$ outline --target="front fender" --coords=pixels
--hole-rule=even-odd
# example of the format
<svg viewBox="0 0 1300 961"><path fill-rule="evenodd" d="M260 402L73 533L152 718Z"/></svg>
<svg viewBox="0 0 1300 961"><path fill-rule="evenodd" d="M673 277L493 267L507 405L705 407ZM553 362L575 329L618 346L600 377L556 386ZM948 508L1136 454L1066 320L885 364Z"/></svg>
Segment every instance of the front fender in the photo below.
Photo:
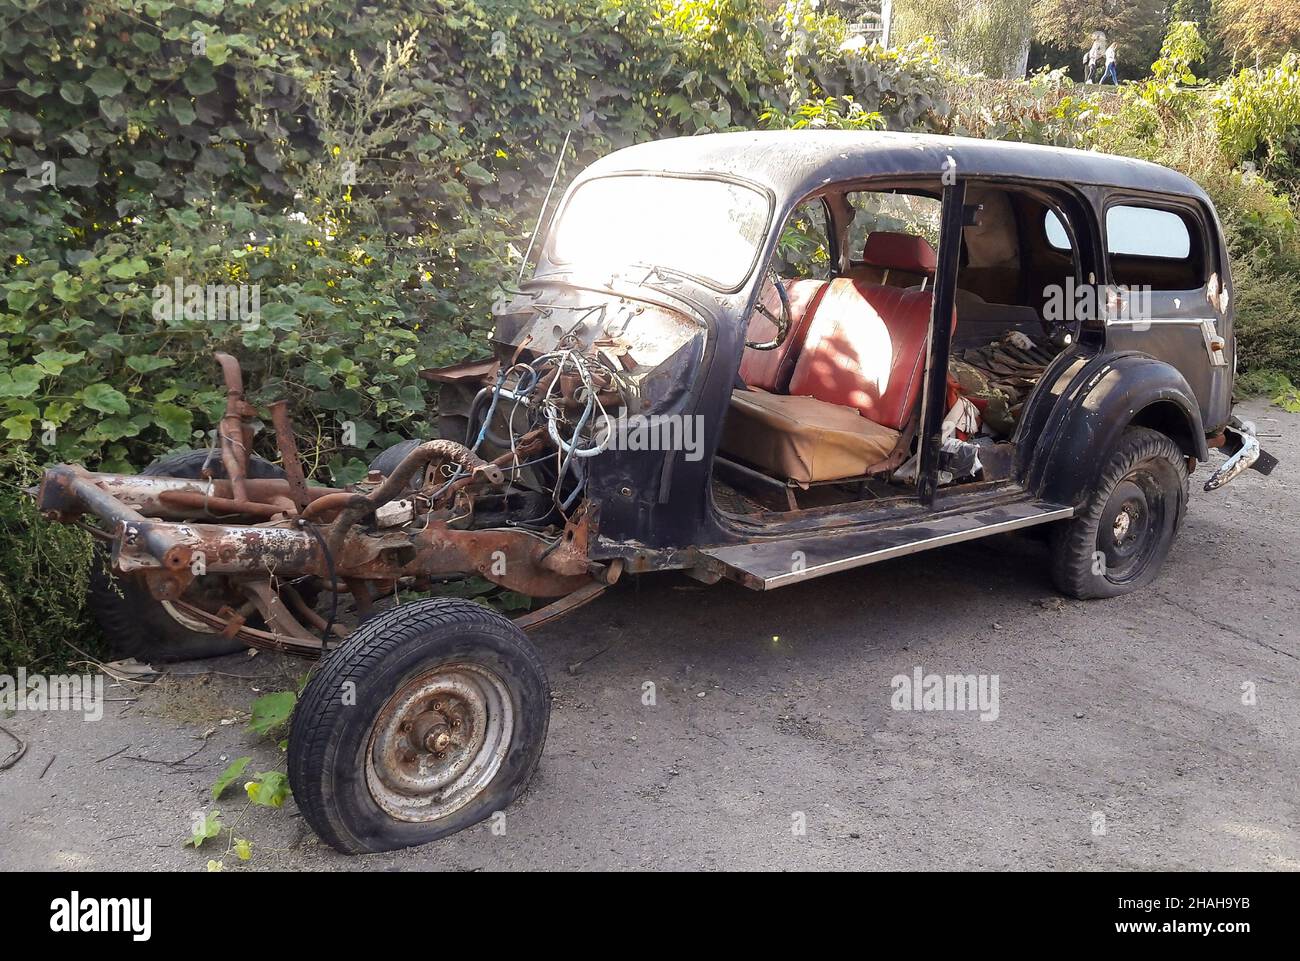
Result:
<svg viewBox="0 0 1300 961"><path fill-rule="evenodd" d="M1146 426L1171 436L1186 456L1208 461L1209 455L1198 404L1184 376L1171 365L1141 352L1087 354L1081 351L1062 358L1052 365L1022 414L1016 437L1019 479L1026 488L1055 503L1079 506L1091 491L1108 455L1128 426Z"/></svg>

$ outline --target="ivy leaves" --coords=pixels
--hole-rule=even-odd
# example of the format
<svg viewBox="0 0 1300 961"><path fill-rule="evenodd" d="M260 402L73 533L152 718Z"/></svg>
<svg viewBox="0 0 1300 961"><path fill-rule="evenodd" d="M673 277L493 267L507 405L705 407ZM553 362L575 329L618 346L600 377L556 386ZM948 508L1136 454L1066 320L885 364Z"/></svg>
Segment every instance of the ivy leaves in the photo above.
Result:
<svg viewBox="0 0 1300 961"><path fill-rule="evenodd" d="M188 846L192 846L197 849L202 846L205 842L218 836L223 828L220 811L214 809L202 816L192 828L192 834L189 840L184 843Z"/></svg>
<svg viewBox="0 0 1300 961"><path fill-rule="evenodd" d="M85 86L99 98L114 97L125 89L127 78L123 73L111 66L102 66L94 71L85 82Z"/></svg>
<svg viewBox="0 0 1300 961"><path fill-rule="evenodd" d="M271 771L259 773L253 780L245 784L246 793L253 805L277 808L281 808L290 793L288 778L283 772Z"/></svg>
<svg viewBox="0 0 1300 961"><path fill-rule="evenodd" d="M81 395L82 403L88 408L108 414L120 414L125 415L130 413L130 407L125 396L121 392L106 384L100 383L92 385L84 390Z"/></svg>
<svg viewBox="0 0 1300 961"><path fill-rule="evenodd" d="M261 696L253 704L252 717L248 726L250 731L263 735L269 734L287 723L296 704L297 697L295 691L284 691Z"/></svg>
<svg viewBox="0 0 1300 961"><path fill-rule="evenodd" d="M235 759L229 764L213 784L210 790L211 797L213 801L219 800L224 792L243 772L252 759L249 755Z"/></svg>

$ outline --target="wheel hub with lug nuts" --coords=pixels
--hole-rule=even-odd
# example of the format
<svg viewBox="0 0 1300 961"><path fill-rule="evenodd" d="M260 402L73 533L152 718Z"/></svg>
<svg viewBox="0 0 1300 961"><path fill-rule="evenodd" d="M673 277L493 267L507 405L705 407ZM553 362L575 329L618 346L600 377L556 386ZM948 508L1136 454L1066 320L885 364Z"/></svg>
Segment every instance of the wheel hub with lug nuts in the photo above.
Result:
<svg viewBox="0 0 1300 961"><path fill-rule="evenodd" d="M1137 471L1122 480L1116 485L1104 510L1098 532L1098 549L1103 553L1106 563L1105 576L1115 584L1139 575L1159 541L1159 530L1164 514L1164 507L1157 494L1153 482L1145 472Z"/></svg>
<svg viewBox="0 0 1300 961"><path fill-rule="evenodd" d="M514 715L508 690L496 674L481 666L464 664L439 668L411 679L382 707L373 724L366 764L366 784L377 803L389 814L403 821L430 821L446 816L468 803L490 783L499 769L511 741Z"/></svg>

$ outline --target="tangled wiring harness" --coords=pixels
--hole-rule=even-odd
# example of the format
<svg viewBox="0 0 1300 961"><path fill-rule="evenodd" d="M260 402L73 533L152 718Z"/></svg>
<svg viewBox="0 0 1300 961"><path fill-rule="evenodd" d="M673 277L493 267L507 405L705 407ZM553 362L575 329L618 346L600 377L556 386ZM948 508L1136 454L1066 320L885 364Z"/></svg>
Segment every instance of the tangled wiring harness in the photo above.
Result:
<svg viewBox="0 0 1300 961"><path fill-rule="evenodd" d="M495 384L480 391L471 408L469 443L476 454L485 442L512 454L509 470L514 474L526 466L544 467L537 473L550 485L552 505L566 518L586 487L587 469L585 461L605 451L615 436L617 411L627 408L635 387L597 345L586 349L568 337L556 349L526 361L516 361L499 372ZM529 461L536 442L544 436L555 450ZM504 410L505 437L493 433L494 420ZM553 460L553 476L544 466Z"/></svg>

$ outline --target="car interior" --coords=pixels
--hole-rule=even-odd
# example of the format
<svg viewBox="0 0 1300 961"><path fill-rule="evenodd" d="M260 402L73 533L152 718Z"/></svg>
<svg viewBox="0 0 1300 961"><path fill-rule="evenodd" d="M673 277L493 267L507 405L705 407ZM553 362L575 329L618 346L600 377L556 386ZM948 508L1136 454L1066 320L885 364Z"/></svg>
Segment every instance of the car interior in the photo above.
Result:
<svg viewBox="0 0 1300 961"><path fill-rule="evenodd" d="M750 515L916 496L917 468L916 438L926 373L942 186L912 183L822 194L803 201L788 218L753 315L714 469L714 501L726 513ZM968 226L962 227L939 483L944 484L996 484L1008 480L1014 451L1011 442L1020 410L1050 362L1078 332L1044 316L1044 289L1083 277L1073 244L1063 240L1074 201L1019 185L971 183L967 191ZM777 319L789 320L783 339Z"/></svg>

